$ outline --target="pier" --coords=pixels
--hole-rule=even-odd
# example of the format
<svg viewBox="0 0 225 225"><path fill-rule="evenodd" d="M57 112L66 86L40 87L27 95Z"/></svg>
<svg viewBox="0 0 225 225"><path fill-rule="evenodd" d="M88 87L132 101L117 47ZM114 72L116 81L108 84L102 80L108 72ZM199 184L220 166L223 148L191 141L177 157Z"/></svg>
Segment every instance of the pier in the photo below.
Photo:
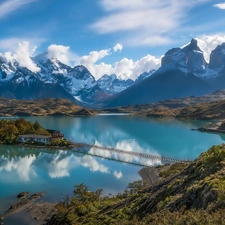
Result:
<svg viewBox="0 0 225 225"><path fill-rule="evenodd" d="M106 152L110 152L111 154L116 153L122 154L123 155L127 155L135 157L135 156L140 158L141 159L149 159L163 163L184 163L188 164L192 162L191 160L184 160L171 158L165 157L158 155L149 154L145 153L130 151L126 151L126 150L109 147L100 146L96 145L86 144L88 143L82 143L70 142L71 146L73 150L81 153L85 153L85 150L80 149L83 148L87 148L91 149L102 150ZM92 155L99 156L105 158L109 158L99 155L93 154L91 153ZM88 151L87 154L89 154ZM120 161L122 160L117 160ZM125 160L124 162L126 162ZM140 166L140 163L139 164ZM143 165L144 167L144 164Z"/></svg>

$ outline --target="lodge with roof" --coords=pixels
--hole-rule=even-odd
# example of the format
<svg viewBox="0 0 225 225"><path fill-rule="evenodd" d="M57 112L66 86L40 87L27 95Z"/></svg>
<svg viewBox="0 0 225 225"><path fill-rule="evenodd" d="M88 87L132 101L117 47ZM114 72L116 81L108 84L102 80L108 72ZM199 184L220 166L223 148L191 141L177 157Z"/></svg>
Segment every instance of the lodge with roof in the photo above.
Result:
<svg viewBox="0 0 225 225"><path fill-rule="evenodd" d="M46 144L52 141L52 139L60 139L64 138L64 134L62 134L59 130L55 130L47 129L45 130L52 135L51 136L45 135L28 134L18 135L18 139L17 137L18 142L29 142L31 141L38 142Z"/></svg>
<svg viewBox="0 0 225 225"><path fill-rule="evenodd" d="M45 130L52 135L52 138L63 138L64 136L65 135L58 130L48 129Z"/></svg>

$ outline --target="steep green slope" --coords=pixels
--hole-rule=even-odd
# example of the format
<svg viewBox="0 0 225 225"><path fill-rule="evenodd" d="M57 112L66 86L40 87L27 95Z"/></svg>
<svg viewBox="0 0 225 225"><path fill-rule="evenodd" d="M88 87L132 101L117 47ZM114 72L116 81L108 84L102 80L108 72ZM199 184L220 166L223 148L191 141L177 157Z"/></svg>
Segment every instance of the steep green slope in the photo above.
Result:
<svg viewBox="0 0 225 225"><path fill-rule="evenodd" d="M123 193L113 197L100 197L101 191L89 192L86 186L82 184L75 187L74 197L66 199L58 205L58 213L49 224L61 225L66 224L130 224L135 224L139 225L146 224L151 224L155 225L164 224L202 224L206 225L211 224L225 224L225 145L214 146L206 152L201 154L196 160L185 168L180 167L181 171L177 173L166 173L165 177L155 184L147 187L141 187L136 183Z"/></svg>

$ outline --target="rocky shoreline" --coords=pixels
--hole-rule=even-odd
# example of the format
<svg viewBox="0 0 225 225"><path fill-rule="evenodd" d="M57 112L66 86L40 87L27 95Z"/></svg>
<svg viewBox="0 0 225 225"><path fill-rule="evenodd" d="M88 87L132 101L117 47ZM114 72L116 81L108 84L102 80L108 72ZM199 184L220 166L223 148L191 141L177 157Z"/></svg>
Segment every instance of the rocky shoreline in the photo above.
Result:
<svg viewBox="0 0 225 225"><path fill-rule="evenodd" d="M28 192L22 192L17 195L17 200L13 203L10 206L3 214L4 215L0 215L0 225L4 224L4 219L10 216L12 216L18 213L23 212L28 212L32 219L37 221L37 225L45 225L56 215L57 211L56 204L55 204L48 202L43 201L44 192L43 194L43 192L32 194ZM169 165L160 165L156 167L144 167L139 170L138 173L140 176L144 185L149 186L154 185L164 180L165 176L162 175L162 173L172 169L175 165L177 169L176 164L171 164L173 165L167 164ZM178 169L178 171L174 171L172 172L176 173L182 169ZM177 165L180 165L179 162Z"/></svg>
<svg viewBox="0 0 225 225"><path fill-rule="evenodd" d="M17 195L17 201L11 204L11 205L6 211L3 215L0 215L0 224L4 224L4 219L8 217L23 211L27 211L31 215L32 219L36 220L38 225L42 225L47 224L47 223L52 217L52 216L56 214L57 210L54 204L41 200L42 196L44 196L44 193L36 193L31 195L29 192L22 192Z"/></svg>
<svg viewBox="0 0 225 225"><path fill-rule="evenodd" d="M202 127L195 129L192 130L196 130L202 132L216 133L225 134L225 122L221 121L213 123L210 123L206 126L208 127Z"/></svg>

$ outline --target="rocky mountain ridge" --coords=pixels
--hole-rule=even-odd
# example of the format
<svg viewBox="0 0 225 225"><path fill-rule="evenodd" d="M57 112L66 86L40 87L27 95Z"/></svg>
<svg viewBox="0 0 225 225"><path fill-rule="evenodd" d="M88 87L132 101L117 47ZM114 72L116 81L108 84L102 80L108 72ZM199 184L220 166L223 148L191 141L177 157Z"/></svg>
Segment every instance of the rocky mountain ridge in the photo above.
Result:
<svg viewBox="0 0 225 225"><path fill-rule="evenodd" d="M161 66L158 70L141 82L132 86L129 88L109 98L104 102L107 107L114 107L127 105L144 104L175 98L179 98L189 96L198 96L212 92L221 89L225 88L225 43L217 46L211 53L209 63L206 62L202 51L198 46L196 39L192 39L189 44L182 48L173 48L166 52L161 61Z"/></svg>
<svg viewBox="0 0 225 225"><path fill-rule="evenodd" d="M53 98L66 98L80 105L95 105L100 103L101 106L112 107L128 105L143 104L179 97L194 96L202 95L216 90L225 88L225 43L217 46L211 53L209 64L204 58L204 54L198 45L197 40L192 39L190 43L184 47L180 48L173 48L166 52L161 61L161 66L157 71L153 70L143 73L134 81L130 79L126 80L119 79L116 75L105 75L96 81L95 77L89 72L87 68L81 65L72 67L65 64L54 58L50 58L46 52L31 58L36 65L37 72L33 72L29 69L20 65L15 54L4 54L0 53L0 96L10 98L22 99Z"/></svg>
<svg viewBox="0 0 225 225"><path fill-rule="evenodd" d="M126 89L131 86L135 83L134 81L130 79L124 80L120 79L114 74L108 75L106 74L101 77L101 78L97 80L97 82L100 88L106 92L113 95L118 93Z"/></svg>

